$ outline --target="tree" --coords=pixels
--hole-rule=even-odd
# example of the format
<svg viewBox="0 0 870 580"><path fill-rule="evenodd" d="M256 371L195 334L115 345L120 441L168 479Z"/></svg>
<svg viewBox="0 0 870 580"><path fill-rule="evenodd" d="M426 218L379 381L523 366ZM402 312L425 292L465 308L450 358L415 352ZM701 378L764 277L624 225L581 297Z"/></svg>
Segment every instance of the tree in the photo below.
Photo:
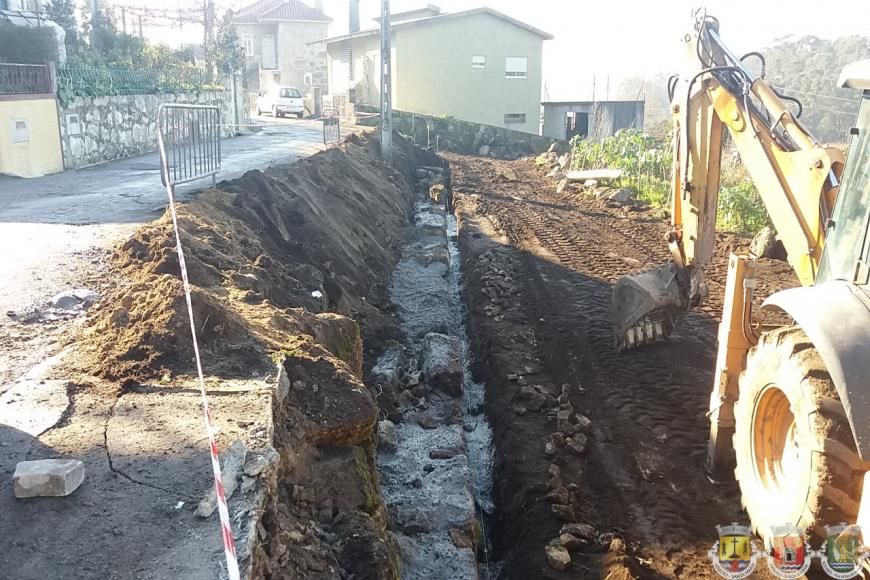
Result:
<svg viewBox="0 0 870 580"><path fill-rule="evenodd" d="M78 23L75 16L75 4L74 0L52 0L45 6L45 10L50 20L59 25L65 32L65 45L71 48L78 46L79 40L79 32Z"/></svg>
<svg viewBox="0 0 870 580"><path fill-rule="evenodd" d="M228 10L219 22L212 47L210 51L211 61L221 74L234 74L242 70L245 56L234 24L232 11Z"/></svg>

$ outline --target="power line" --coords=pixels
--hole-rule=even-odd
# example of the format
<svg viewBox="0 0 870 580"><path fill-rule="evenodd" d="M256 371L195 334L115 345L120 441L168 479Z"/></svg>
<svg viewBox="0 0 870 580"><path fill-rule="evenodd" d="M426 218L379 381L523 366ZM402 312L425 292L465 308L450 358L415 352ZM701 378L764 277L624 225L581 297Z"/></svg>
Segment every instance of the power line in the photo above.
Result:
<svg viewBox="0 0 870 580"><path fill-rule="evenodd" d="M856 104L857 106L858 102L857 97L853 99L831 95L825 95L811 92L800 89L777 86L780 91L796 92L804 95L830 99L834 99Z"/></svg>

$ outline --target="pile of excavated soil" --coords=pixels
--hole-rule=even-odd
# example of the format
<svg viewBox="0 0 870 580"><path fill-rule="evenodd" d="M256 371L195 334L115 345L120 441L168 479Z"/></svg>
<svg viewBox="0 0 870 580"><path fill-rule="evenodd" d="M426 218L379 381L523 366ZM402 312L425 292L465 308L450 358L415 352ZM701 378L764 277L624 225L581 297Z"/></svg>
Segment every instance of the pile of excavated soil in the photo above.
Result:
<svg viewBox="0 0 870 580"><path fill-rule="evenodd" d="M379 143L367 137L351 137L344 145L295 164L247 173L239 179L223 182L178 207L179 226L193 293L194 314L207 384L214 385L236 379L260 379L274 386L274 444L279 460L259 477L260 503L252 512L260 514L249 563L254 578L397 578L397 556L387 533L374 462L377 403L362 381L364 364L363 341L371 354L396 332L389 295L390 274L398 260L404 233L412 226L415 167L437 164L438 159L397 138L393 169L380 162ZM189 384L196 371L171 219L168 215L142 228L114 252L108 272L112 288L90 312L66 369L84 385L101 384L101 397L120 397L129 392L161 392L168 385ZM230 442L219 438L222 450Z"/></svg>
<svg viewBox="0 0 870 580"><path fill-rule="evenodd" d="M494 495L499 512L494 531L496 558L504 559L506 578L716 578L706 553L717 539L715 526L744 520L736 485L711 486L702 472L710 423L706 417L715 364L716 330L722 304L728 252L751 241L733 234L719 234L715 260L707 272L711 295L703 308L685 315L672 341L619 354L614 349L611 308L612 285L620 277L669 260L664 238L668 223L644 207L611 203L589 196L556 192L556 185L528 160L511 162L447 155L453 175L453 198L457 211L475 376L487 384L487 407L497 451ZM797 282L787 263L760 260L758 298Z"/></svg>
<svg viewBox="0 0 870 580"><path fill-rule="evenodd" d="M401 174L381 165L374 141L352 139L342 150L334 149L291 165L247 173L239 179L223 182L179 207L179 224L191 283L194 288L194 306L203 361L209 374L248 377L271 366L268 354L292 347L298 335L316 336L317 322L313 315L331 311L358 320L375 336L388 301L389 276L395 260L395 252L411 212L411 190ZM82 372L114 380L139 380L159 378L168 373L190 374L193 370L192 350L171 221L168 215L141 229L115 252L112 261L120 282L88 317L88 327L78 345L85 357L78 365ZM402 154L396 167L413 170L414 160Z"/></svg>

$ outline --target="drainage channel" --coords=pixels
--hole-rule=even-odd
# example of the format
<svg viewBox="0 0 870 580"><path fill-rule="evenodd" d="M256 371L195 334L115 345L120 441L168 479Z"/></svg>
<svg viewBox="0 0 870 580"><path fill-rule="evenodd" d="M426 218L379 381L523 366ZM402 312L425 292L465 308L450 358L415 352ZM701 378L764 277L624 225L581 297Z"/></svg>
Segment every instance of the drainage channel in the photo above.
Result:
<svg viewBox="0 0 870 580"><path fill-rule="evenodd" d="M487 527L495 508L491 498L493 457L491 429L484 414L484 385L473 381L461 289L461 278L456 219L444 209L443 169L426 168L417 172L422 191L428 192L434 182L435 200L428 199L415 204L415 232L392 276L391 296L401 319L402 342L389 345L372 371L372 377L383 389L381 399L387 402L390 418L379 422L378 466L381 476L381 491L400 552L403 579L487 580L498 577L499 564L491 561Z"/></svg>

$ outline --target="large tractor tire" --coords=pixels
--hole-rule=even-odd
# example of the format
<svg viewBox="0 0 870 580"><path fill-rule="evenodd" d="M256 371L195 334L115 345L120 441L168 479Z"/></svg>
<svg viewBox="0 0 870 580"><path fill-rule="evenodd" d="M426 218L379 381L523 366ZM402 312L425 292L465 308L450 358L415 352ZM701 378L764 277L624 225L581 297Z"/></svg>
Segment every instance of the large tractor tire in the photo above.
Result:
<svg viewBox="0 0 870 580"><path fill-rule="evenodd" d="M766 333L749 353L745 370L741 375L739 397L735 405L735 433L733 441L736 454L735 474L740 486L743 505L750 517L753 529L768 542L771 537L771 526L796 525L808 532L824 537L823 526L843 522L854 523L857 516L865 467L857 453L853 436L839 396L823 362L810 340L799 327L791 326Z"/></svg>

